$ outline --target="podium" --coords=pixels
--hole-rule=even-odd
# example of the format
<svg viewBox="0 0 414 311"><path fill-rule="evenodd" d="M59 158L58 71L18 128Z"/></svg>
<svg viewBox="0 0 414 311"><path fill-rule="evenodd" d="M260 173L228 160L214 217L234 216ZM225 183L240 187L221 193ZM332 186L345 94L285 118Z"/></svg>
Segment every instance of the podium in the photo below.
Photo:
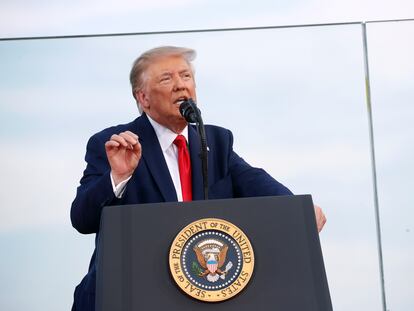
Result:
<svg viewBox="0 0 414 311"><path fill-rule="evenodd" d="M311 196L307 195L293 196L263 197L219 200L147 204L105 207L102 213L100 233L97 250L97 266L96 311L170 310L191 311L198 310L233 311L261 310L290 311L330 311L332 308ZM231 299L218 302L204 302L189 296L174 281L169 264L169 255L172 244L178 233L189 224L200 219L208 218L222 219L235 225L242 230L248 238L254 251L254 269L248 285Z"/></svg>

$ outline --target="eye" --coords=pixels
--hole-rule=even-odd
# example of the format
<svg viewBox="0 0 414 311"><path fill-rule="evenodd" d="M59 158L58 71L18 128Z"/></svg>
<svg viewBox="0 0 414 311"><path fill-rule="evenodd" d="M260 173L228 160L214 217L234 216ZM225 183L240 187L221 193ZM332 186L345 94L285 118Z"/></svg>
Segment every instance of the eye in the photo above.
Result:
<svg viewBox="0 0 414 311"><path fill-rule="evenodd" d="M171 81L171 76L162 76L160 79L160 83L167 83Z"/></svg>
<svg viewBox="0 0 414 311"><path fill-rule="evenodd" d="M183 79L188 80L192 78L192 76L190 72L184 72L182 75L182 77Z"/></svg>

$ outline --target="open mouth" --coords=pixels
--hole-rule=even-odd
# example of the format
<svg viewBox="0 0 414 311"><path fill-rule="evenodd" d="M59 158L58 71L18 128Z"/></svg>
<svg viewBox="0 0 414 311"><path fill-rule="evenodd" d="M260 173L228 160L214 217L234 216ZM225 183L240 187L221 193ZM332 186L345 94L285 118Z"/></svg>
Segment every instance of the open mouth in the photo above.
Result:
<svg viewBox="0 0 414 311"><path fill-rule="evenodd" d="M181 96L183 97L180 97L174 101L175 104L180 105L189 98L185 96Z"/></svg>

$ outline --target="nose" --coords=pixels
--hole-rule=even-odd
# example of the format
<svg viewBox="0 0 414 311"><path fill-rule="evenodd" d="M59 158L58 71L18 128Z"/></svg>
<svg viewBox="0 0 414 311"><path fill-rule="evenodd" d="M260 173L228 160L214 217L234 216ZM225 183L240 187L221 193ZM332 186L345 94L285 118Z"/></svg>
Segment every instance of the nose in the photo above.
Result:
<svg viewBox="0 0 414 311"><path fill-rule="evenodd" d="M175 77L174 75L174 91L177 91L184 90L186 87L185 81L183 79L180 75L176 75Z"/></svg>

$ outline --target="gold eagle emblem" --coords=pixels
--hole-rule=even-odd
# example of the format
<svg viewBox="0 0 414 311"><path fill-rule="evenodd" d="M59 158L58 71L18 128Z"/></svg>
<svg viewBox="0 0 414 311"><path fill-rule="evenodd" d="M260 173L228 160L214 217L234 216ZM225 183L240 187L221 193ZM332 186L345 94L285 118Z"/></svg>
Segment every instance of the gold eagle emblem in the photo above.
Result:
<svg viewBox="0 0 414 311"><path fill-rule="evenodd" d="M195 245L193 249L196 255L198 263L205 270L199 269L198 272L198 277L206 277L207 280L211 282L216 282L220 278L224 279L226 274L231 268L233 264L230 262L227 264L224 270L222 268L226 260L227 253L228 249L227 245L221 241L216 239L208 239L202 241Z"/></svg>

